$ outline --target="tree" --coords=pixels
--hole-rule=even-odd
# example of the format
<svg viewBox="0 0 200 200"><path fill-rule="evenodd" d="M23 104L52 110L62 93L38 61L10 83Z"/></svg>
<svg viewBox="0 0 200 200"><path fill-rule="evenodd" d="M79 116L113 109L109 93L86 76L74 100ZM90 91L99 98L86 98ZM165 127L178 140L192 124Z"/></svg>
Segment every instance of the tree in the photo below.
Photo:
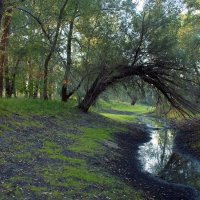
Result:
<svg viewBox="0 0 200 200"><path fill-rule="evenodd" d="M4 73L4 69L8 59L6 53L6 47L7 49L10 33L10 29L12 17L12 8L8 8L7 10L6 8L4 15L2 25L2 35L0 41L0 51L1 49L0 56L0 97L2 97L3 93L3 85Z"/></svg>
<svg viewBox="0 0 200 200"><path fill-rule="evenodd" d="M7 96L19 93L31 98L41 96L45 99L51 98L60 92L59 86L65 79L69 84L64 83L62 99L64 102L77 91L82 100L79 104L79 108L86 112L95 102L100 95L110 87L120 89L130 84L135 86L136 90L148 91L149 95L156 94L159 100L167 99L177 109L184 113L186 108L193 110L188 101L191 97L182 88L186 82L188 92L192 88L198 89L197 76L199 61L196 51L198 47L194 50L191 45L198 42L198 33L194 31L191 24L198 19L194 11L198 9L197 4L193 5L187 15L187 19L192 20L187 24L181 13L182 4L178 1L166 0L156 0L146 1L143 10L139 11L131 0L92 0L76 1L64 0L60 1L46 0L32 0L17 4L22 1L10 1L12 6L8 7L2 4L5 12L6 8L12 8L12 21L9 25L8 37L4 36L7 41L4 46L4 58L0 59L4 64L2 68L5 74L0 73L0 77L5 75L5 82ZM189 26L193 33L191 38L186 36L186 31ZM0 80L0 91L2 85ZM132 91L131 96L135 96ZM3 16L2 20L7 19Z"/></svg>
<svg viewBox="0 0 200 200"><path fill-rule="evenodd" d="M151 1L145 5L145 9L142 14L138 14L132 9L128 15L132 17L132 22L133 26L128 26L127 32L124 31L127 24L121 24L122 28L115 34L115 38L119 39L118 44L121 38L124 38L120 44L120 48L116 49L119 54L121 54L121 60L124 64L113 64L113 60L110 64L106 57L104 57L105 63L98 66L99 72L96 78L87 92L83 100L79 105L79 108L85 112L87 112L89 108L96 100L98 96L110 86L120 82L126 81L126 78L135 77L139 77L144 82L154 89L160 94L159 96L164 97L178 110L184 114L187 108L188 110L195 111L194 107L187 101L185 97L181 95L181 87L185 80L184 77L179 74L187 74L188 70L183 65L183 61L178 55L177 51L179 51L178 46L177 34L179 29L180 19L176 16L180 9L173 9L171 13L171 4L166 4L169 2L162 2L161 0L159 5L156 1ZM123 16L121 16L120 21L123 21ZM109 45L113 43L113 41L109 41ZM115 48L118 45L113 44Z"/></svg>

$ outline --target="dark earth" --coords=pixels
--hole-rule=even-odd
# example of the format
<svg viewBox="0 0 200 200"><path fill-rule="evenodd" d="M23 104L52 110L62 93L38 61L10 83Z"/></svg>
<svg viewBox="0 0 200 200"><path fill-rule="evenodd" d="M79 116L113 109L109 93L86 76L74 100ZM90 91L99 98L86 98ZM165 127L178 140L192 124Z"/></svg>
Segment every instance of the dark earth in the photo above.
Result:
<svg viewBox="0 0 200 200"><path fill-rule="evenodd" d="M106 123L105 119L95 114L86 114L80 119L75 118L71 120L65 121L60 120L60 125L54 117L29 116L26 120L31 121L38 121L42 123L43 127L37 127L37 126L25 128L19 125L24 121L24 117L17 115L6 117L0 117L1 123L7 126L6 136L0 141L0 157L8 153L12 156L6 158L6 164L1 166L0 171L0 179L1 183L13 176L13 177L17 174L19 176L24 174L29 177L35 186L47 186L45 182L34 173L33 169L35 165L44 165L49 162L48 158L43 157L35 150L41 147L42 143L41 142L44 136L52 137L52 132L63 131L62 123L76 124L68 128L67 132L75 134L80 134L75 127L76 126L87 125L92 128L96 128L96 125L92 124L91 120L97 121L101 124ZM125 133L119 132L115 134L115 144L104 144L107 153L103 158L98 158L87 156L87 160L94 166L99 166L105 169L110 173L120 177L123 180L144 193L146 200L193 200L198 199L199 193L192 188L185 186L166 182L157 177L155 177L148 173L142 171L138 158L138 153L137 153L139 145L150 140L148 132L144 124L131 124L122 126L128 126L129 132ZM175 141L175 147L182 152L200 159L200 151L194 148L192 144L200 138L196 133L197 130L200 130L198 120L193 120L184 122L173 126L177 128L177 132L184 130L185 135L177 134ZM18 149L18 154L20 150L22 153L35 152L31 162L23 162L14 158L16 153L11 148L12 144L17 146L18 141L26 143L26 148ZM70 140L66 141L56 136L51 139L62 145L67 145L74 142ZM6 193L8 197L12 197L12 193L16 190L16 188L6 191L4 187L0 187L0 192ZM74 153L74 152L67 151L62 154L66 154L70 157L80 158L84 155ZM28 184L29 180L25 180L23 181L17 181L17 187L22 187L27 184ZM19 124L18 129L12 130L13 125L8 121L14 121ZM36 199L36 197L30 195L30 199ZM31 140L35 140L33 144ZM27 140L27 135L28 137L30 141ZM100 197L99 197L99 199L105 199ZM59 167L59 162L57 164Z"/></svg>
<svg viewBox="0 0 200 200"><path fill-rule="evenodd" d="M145 194L145 199L150 200L193 200L200 199L200 192L190 187L179 184L170 183L141 170L142 168L138 159L138 152L139 146L143 144L144 142L148 142L150 139L147 128L145 128L145 125L131 124L129 127L129 132L125 134L118 133L116 137L116 141L120 148L119 153L122 155L117 160L113 161L108 161L112 172L113 170L117 175L128 181L136 188L143 191ZM182 153L200 160L200 152L199 148L192 148L195 141L200 141L200 134L197 134L198 129L200 133L200 126L199 119L193 119L191 120L186 120L178 123L174 122L172 123L172 127L176 130L176 134L174 146L178 152ZM116 111L107 111L107 112L121 114L135 114L130 112Z"/></svg>

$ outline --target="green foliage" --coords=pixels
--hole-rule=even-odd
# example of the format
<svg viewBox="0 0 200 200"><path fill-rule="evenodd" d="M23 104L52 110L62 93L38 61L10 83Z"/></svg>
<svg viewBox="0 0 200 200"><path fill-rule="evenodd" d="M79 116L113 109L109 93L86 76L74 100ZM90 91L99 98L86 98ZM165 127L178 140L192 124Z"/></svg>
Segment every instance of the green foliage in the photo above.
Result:
<svg viewBox="0 0 200 200"><path fill-rule="evenodd" d="M168 61L176 63L192 71L186 78L191 76L196 77L193 67L198 65L198 44L196 48L192 47L199 43L198 32L193 31L189 34L180 35L184 23L183 14L184 6L181 2L168 0L166 1L145 1L143 9L139 11L131 0L100 0L68 1L59 24L59 17L60 9L65 1L29 0L31 1L21 1L16 5L22 8L13 10L12 23L10 28L11 32L9 39L9 44L6 50L8 57L8 71L9 83L14 83L14 87L13 96L42 97L45 84L44 81L44 62L50 52L50 62L48 63L47 92L49 96L55 99L60 97L61 82L65 75L69 81L69 92L78 85L80 80L84 79L77 93L82 99L96 77L103 71L109 74L115 74L118 70L116 66L122 65L140 64L147 65L152 62L157 61L161 62ZM147 91L147 102L151 100L153 92L148 92L155 89L151 84L144 84L140 77L131 77L132 85L137 85L131 93L136 94L140 90ZM198 12L194 14L198 9L199 1L195 1L185 0L188 6L190 12L184 15L190 19L196 30L198 30ZM184 82L184 79L179 80L181 75L186 75L185 69L177 73L172 70L170 72L171 79L176 79L178 87L174 84L166 85L182 92L181 87ZM56 32L57 25L60 26L57 39L55 41ZM118 82L130 82L130 80L123 79ZM51 53L53 41L55 42L55 47ZM69 28L72 25L72 36ZM195 84L190 84L191 89ZM71 61L69 65L69 56Z"/></svg>

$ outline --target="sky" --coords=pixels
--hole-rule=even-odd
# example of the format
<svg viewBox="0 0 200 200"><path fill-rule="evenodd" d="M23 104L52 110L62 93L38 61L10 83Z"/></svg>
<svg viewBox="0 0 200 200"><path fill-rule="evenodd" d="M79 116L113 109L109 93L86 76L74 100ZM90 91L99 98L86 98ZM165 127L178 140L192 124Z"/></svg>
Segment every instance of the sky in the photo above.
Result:
<svg viewBox="0 0 200 200"><path fill-rule="evenodd" d="M141 11L143 7L144 4L144 0L132 0L133 3L137 3L138 4L136 8L137 8L138 11Z"/></svg>

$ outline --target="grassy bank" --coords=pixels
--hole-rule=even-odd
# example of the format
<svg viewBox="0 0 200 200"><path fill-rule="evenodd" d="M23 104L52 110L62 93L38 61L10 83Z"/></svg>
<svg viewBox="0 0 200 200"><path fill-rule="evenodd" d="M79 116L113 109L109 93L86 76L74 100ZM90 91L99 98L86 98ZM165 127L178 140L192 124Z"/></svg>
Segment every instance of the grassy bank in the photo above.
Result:
<svg viewBox="0 0 200 200"><path fill-rule="evenodd" d="M153 111L154 109L153 107L147 106L141 104L131 105L130 103L113 101L108 102L102 101L100 101L99 106L99 110L98 108L96 109L98 113L105 117L106 117L115 121L127 123L128 122L136 122L138 119L138 117L144 115Z"/></svg>
<svg viewBox="0 0 200 200"><path fill-rule="evenodd" d="M1 170L0 175L1 179L0 194L0 199L70 199L114 199L112 200L142 199L142 194L131 186L107 170L105 162L106 157L114 157L116 149L115 148L114 134L118 131L126 131L126 128L116 122L121 122L134 120L134 118L123 118L117 114L102 113L103 117L95 113L83 114L77 110L73 101L63 104L61 102L51 101L46 102L37 100L13 99L0 99L0 166ZM110 103L112 104L102 105L103 108L121 111L129 111L141 114L147 111L147 108L139 105L134 108L122 103Z"/></svg>

